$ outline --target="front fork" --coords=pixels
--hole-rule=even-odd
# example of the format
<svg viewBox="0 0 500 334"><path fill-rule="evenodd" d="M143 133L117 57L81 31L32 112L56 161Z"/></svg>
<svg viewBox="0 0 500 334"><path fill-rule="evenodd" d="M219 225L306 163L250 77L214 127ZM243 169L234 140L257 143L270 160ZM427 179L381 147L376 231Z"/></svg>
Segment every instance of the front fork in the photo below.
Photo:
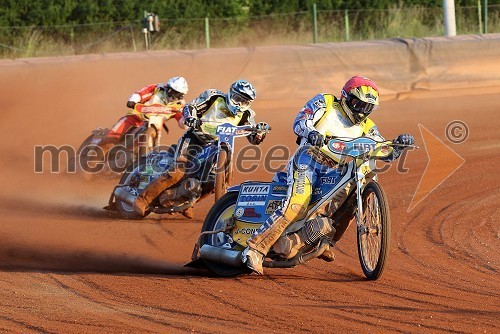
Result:
<svg viewBox="0 0 500 334"><path fill-rule="evenodd" d="M228 177L226 181L230 183L232 180L232 164L234 153L233 147L234 145L234 137L229 137L222 141L219 138L218 147L218 152L219 152L223 149L222 145L226 146L228 150L228 154L227 158L229 162L227 173L224 170L224 177L227 175ZM220 154L217 154L217 157L216 166L219 166L219 160ZM220 170L215 172L220 173ZM216 176L219 177L219 175Z"/></svg>
<svg viewBox="0 0 500 334"><path fill-rule="evenodd" d="M362 172L362 168L357 168L355 175L356 188L357 206L357 222L356 220L358 234L360 235L368 233L368 228L362 223L363 211L363 205L362 196L363 184L366 180L366 175Z"/></svg>
<svg viewBox="0 0 500 334"><path fill-rule="evenodd" d="M356 220L357 226L358 234L363 234L365 229L363 225L361 224L361 220L363 215L362 198L361 194L362 188L361 183L362 185L362 180L360 180L359 176L359 172L356 172L355 181L356 181L357 211L357 222ZM364 179L364 174L363 177Z"/></svg>

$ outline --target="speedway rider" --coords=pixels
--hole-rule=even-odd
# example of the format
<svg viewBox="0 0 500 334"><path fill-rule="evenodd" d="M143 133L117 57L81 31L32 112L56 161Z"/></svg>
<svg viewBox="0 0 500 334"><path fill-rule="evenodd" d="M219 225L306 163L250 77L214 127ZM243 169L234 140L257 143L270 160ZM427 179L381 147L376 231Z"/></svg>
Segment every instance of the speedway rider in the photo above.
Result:
<svg viewBox="0 0 500 334"><path fill-rule="evenodd" d="M146 104L159 104L168 105L172 110L178 112L172 117L177 120L180 127L184 128L182 116L182 110L186 103L184 98L188 91L188 85L185 77L172 77L165 83L152 84L142 88L131 95L127 102L127 107L131 109L126 115L121 117L116 123L108 132L106 136L99 144L105 151L120 141L130 128L141 126L144 121L144 117L141 113L136 111L134 108L137 103Z"/></svg>
<svg viewBox="0 0 500 334"><path fill-rule="evenodd" d="M233 125L255 125L260 129L264 130L269 126L265 123L256 124L254 119L255 113L250 107L256 96L256 91L252 84L244 80L238 80L231 85L228 94L216 89L208 89L183 108L184 124L193 130L188 131L180 138L176 154L176 164L159 178L152 182L140 193L135 202L134 209L137 213L143 216L151 203L162 191L177 183L185 175L188 160L192 155L192 151L206 146L217 140L214 131L218 124L229 123ZM264 140L265 132L248 135L247 137L251 144L258 145ZM181 213L188 218L193 218L192 207Z"/></svg>
<svg viewBox="0 0 500 334"><path fill-rule="evenodd" d="M253 235L247 242L248 246L243 253L243 260L254 273L263 274L262 262L270 249L288 226L292 223L302 218L306 214L313 187L320 180L322 175L326 174L338 165L339 159L330 152L325 144L325 136L350 137L367 136L379 141L384 141L373 121L368 116L379 104L379 91L374 82L367 78L359 76L354 76L346 82L342 90L340 100L331 94L318 94L308 101L296 117L293 127L295 134L299 137L300 145L298 149L287 165L287 177L288 189L287 198L284 202L281 209L277 209ZM413 136L406 134L402 134L392 141L396 143L410 145L414 143ZM387 160L397 159L403 151L395 147L393 153ZM321 257L333 260L334 254L328 249Z"/></svg>

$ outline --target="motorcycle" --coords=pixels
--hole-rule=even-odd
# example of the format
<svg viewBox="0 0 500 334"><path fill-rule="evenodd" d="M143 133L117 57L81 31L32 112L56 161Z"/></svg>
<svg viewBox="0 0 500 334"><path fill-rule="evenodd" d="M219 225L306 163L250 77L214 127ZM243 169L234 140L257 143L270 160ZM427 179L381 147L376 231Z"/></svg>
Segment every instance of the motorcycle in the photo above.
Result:
<svg viewBox="0 0 500 334"><path fill-rule="evenodd" d="M75 166L75 170L82 173L85 178L91 179L93 175L97 174L110 176L122 173L130 162L137 159L141 156L145 155L160 145L161 132L162 128L168 133L167 121L178 113L179 106L174 102L166 105L158 104L154 104L148 105L137 103L131 113L139 115L145 120L140 127L133 127L126 132L119 141L114 144L102 144L104 139L107 138L110 129L106 128L99 128L93 131L91 135L85 139L78 149L76 155L70 159L70 166Z"/></svg>
<svg viewBox="0 0 500 334"><path fill-rule="evenodd" d="M148 185L174 166L180 148L173 144L168 150L154 151L140 159L138 164L131 164L124 173L119 183L114 189L109 200L109 204L105 209L116 211L125 219L141 219L151 213L163 214L168 213L182 212L193 206L201 199L214 192L216 200L224 195L228 185L232 180L233 174L232 163L234 152L234 138L248 136L256 133L269 132L271 127L260 129L252 125L245 125L237 126L227 123L206 122L201 125L204 131L217 137L216 141L211 136L207 146L199 147L190 159L188 172L173 186L163 191L151 204L144 217L134 211L133 205L137 197ZM203 142L207 142L207 135L190 128L191 133Z"/></svg>
<svg viewBox="0 0 500 334"><path fill-rule="evenodd" d="M396 144L389 141L379 142L367 137L349 138L332 137L324 141L329 150L343 158L336 169L330 169L320 180L320 185L314 187L309 205L304 217L290 225L272 247L263 263L264 268L290 268L315 258L321 258L331 262L333 258L325 258L324 252L337 243L352 222L356 221L357 245L359 259L364 274L368 280L374 280L380 277L385 267L390 244L391 226L388 203L384 192L377 179L375 160L389 156L395 146L400 146L404 149L417 146ZM191 262L185 265L189 267L207 268L217 275L229 277L249 273L249 269L243 262L243 251L247 246L246 242L276 209L280 208L286 197L288 188L285 172L277 172L271 182L248 181L228 189L227 193L211 208L207 215L194 248ZM292 248L282 247L288 243Z"/></svg>

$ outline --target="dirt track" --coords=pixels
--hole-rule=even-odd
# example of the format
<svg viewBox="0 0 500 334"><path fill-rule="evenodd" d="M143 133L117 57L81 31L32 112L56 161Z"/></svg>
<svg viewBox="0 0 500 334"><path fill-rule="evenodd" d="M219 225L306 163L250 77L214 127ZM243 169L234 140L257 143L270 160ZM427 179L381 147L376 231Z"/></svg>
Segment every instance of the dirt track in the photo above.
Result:
<svg viewBox="0 0 500 334"><path fill-rule="evenodd" d="M78 145L91 129L112 124L122 113L128 95L141 85L162 80L178 73L187 76L191 86L190 99L207 87L224 89L242 73L249 79L258 79L257 65L240 72L239 60L228 56L224 63L229 74L214 79L187 66L179 71L164 68L162 59L155 61L160 70L146 73L138 61L124 59L106 63L81 60L75 67L72 59L55 61L47 66L5 66L0 80L2 123L0 223L0 331L25 332L233 332L235 327L241 332L447 332L500 333L499 223L500 181L497 166L500 161L499 94L464 94L464 90L446 93L410 94L406 99L385 101L373 118L385 136L391 138L402 132L413 133L422 149L409 154L406 164L409 173L399 175L394 168L379 177L389 198L393 225L390 259L382 278L375 282L365 282L356 254L355 231L351 228L338 244L336 261L332 263L315 260L296 268L267 270L264 277L246 276L233 279L222 279L181 266L189 258L203 219L213 201L211 196L195 207L196 219L188 221L181 216L152 216L141 222L126 221L101 209L105 205L116 179L87 183L70 175L33 172L33 145ZM333 78L330 87L290 88L295 93L272 99L272 92L264 91L254 105L260 119L269 122L274 129L262 148L266 153L273 144L285 144L293 151L295 147L291 129L293 117L307 99L320 91L332 90L337 95L343 78ZM408 208L428 161L418 124L422 125L465 159L465 163L409 213ZM467 123L471 135L462 145L451 144L444 135L446 124L457 119ZM236 182L248 179L269 179L271 175L261 167L253 175L236 175ZM288 85L277 77L268 87ZM173 129L168 139L176 138L182 132Z"/></svg>

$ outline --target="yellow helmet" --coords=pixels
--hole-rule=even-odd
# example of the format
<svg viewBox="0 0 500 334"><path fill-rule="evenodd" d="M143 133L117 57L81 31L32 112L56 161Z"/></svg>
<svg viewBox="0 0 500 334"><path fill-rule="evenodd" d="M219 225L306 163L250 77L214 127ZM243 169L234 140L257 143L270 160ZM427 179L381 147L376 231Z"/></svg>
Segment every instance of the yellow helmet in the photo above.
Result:
<svg viewBox="0 0 500 334"><path fill-rule="evenodd" d="M368 78L360 76L354 76L346 82L342 90L341 104L345 112L353 124L358 124L365 120L369 115L379 104L379 93L376 84Z"/></svg>

